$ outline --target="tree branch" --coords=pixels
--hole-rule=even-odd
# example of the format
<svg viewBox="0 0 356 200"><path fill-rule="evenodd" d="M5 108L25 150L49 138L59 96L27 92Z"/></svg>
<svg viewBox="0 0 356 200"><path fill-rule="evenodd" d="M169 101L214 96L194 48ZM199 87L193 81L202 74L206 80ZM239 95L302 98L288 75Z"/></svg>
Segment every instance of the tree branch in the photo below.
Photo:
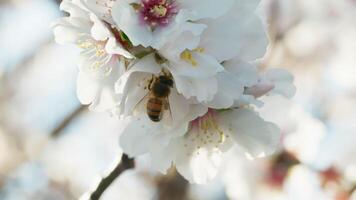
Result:
<svg viewBox="0 0 356 200"><path fill-rule="evenodd" d="M187 181L178 173L174 167L169 170L168 174L160 177L159 176L157 180L158 194L158 200L186 200L187 198L187 194L189 189L189 185Z"/></svg>
<svg viewBox="0 0 356 200"><path fill-rule="evenodd" d="M51 132L51 136L55 138L56 137L58 137L65 128L84 111L88 108L86 107L88 106L80 105L67 116L58 126L54 128L55 129Z"/></svg>
<svg viewBox="0 0 356 200"><path fill-rule="evenodd" d="M110 174L106 177L102 179L95 190L95 191L90 194L90 200L99 200L101 196L105 191L112 183L113 181L125 171L129 169L134 168L134 159L129 158L126 154L123 154L121 160L120 164L118 164Z"/></svg>

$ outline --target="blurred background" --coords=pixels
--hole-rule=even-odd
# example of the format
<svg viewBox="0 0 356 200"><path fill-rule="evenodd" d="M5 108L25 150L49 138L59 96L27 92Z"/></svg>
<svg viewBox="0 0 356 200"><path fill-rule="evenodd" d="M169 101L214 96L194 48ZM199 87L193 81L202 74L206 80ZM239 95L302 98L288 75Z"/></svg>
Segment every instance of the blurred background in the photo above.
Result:
<svg viewBox="0 0 356 200"><path fill-rule="evenodd" d="M225 157L223 166L218 177L208 185L189 185L173 171L165 177L151 170L144 157L137 160L137 169L125 172L104 194L103 200L143 200L147 199L170 200L341 200L356 199L356 19L356 0L263 0L258 11L264 18L271 42L268 52L261 62L261 68L281 67L289 70L295 75L295 83L298 89L296 96L290 100L275 96L265 97L266 105L259 110L265 119L277 123L283 130L282 148L273 156L252 161L245 158L238 149L232 151ZM0 0L0 200L66 200L77 199L88 190L119 161L122 153L118 146L118 124L109 114L88 112L86 107L81 106L76 97L76 78L78 70L75 63L79 50L75 47L54 44L50 23L64 14L59 11L59 1L51 0Z"/></svg>

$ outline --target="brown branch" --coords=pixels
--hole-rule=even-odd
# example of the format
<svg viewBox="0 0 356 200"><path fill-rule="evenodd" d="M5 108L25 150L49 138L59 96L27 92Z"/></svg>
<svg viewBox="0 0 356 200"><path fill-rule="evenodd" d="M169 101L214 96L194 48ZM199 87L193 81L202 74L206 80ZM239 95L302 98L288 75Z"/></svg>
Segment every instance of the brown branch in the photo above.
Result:
<svg viewBox="0 0 356 200"><path fill-rule="evenodd" d="M85 110L87 109L87 107L83 105L80 105L68 116L55 128L54 129L51 134L52 137L58 137L63 130L78 116Z"/></svg>
<svg viewBox="0 0 356 200"><path fill-rule="evenodd" d="M129 169L134 168L134 159L129 158L126 154L123 154L121 160L120 164L118 164L112 172L106 177L101 180L94 192L92 192L90 196L90 200L99 200L101 196L105 191L112 183L113 181L125 171Z"/></svg>
<svg viewBox="0 0 356 200"><path fill-rule="evenodd" d="M187 180L186 180L178 173L174 167L169 170L169 171L167 175L162 176L158 177L156 181L158 189L158 200L188 200L187 195L189 187Z"/></svg>

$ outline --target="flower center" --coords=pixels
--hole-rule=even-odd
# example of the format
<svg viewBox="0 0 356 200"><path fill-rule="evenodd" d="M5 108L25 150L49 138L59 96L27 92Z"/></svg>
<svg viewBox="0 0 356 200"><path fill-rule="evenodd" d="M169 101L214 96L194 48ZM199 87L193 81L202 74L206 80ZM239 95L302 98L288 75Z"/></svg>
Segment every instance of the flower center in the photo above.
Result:
<svg viewBox="0 0 356 200"><path fill-rule="evenodd" d="M153 28L155 28L158 26L164 26L168 25L171 20L171 18L177 14L177 6L175 2L175 0L142 0L142 2L139 6L137 10L139 11L142 19L145 24L147 24Z"/></svg>
<svg viewBox="0 0 356 200"><path fill-rule="evenodd" d="M92 52L94 51L96 57L101 57L105 55L106 55L105 46L105 42L101 42L95 41L91 39L86 39L88 40L79 40L78 42L78 46L84 50L90 51Z"/></svg>
<svg viewBox="0 0 356 200"><path fill-rule="evenodd" d="M111 68L106 65L107 63L111 58L111 56L109 56L105 50L105 47L106 41L97 41L90 38L84 38L77 41L77 45L82 49L81 55L87 57L91 62L86 67L86 69L90 70L91 72L101 74L99 75L105 76L109 75L111 71Z"/></svg>
<svg viewBox="0 0 356 200"><path fill-rule="evenodd" d="M155 5L154 7L150 9L150 14L151 12L154 16L158 17L162 17L166 16L167 12L168 11L166 7L162 5Z"/></svg>
<svg viewBox="0 0 356 200"><path fill-rule="evenodd" d="M198 62L194 57L192 53L192 52L203 53L204 53L205 49L203 48L195 48L197 49L193 49L193 51L185 49L180 55L180 58L184 61L190 64L194 67L198 65Z"/></svg>
<svg viewBox="0 0 356 200"><path fill-rule="evenodd" d="M220 144L225 142L226 136L222 130L220 128L216 120L217 113L214 109L209 109L209 110L206 114L201 117L199 117L191 122L191 128L193 129L197 129L197 133L200 135L201 134L206 135L206 139L208 140L203 143L207 142L212 143L213 143L213 135L214 133L218 133L218 137L216 142Z"/></svg>

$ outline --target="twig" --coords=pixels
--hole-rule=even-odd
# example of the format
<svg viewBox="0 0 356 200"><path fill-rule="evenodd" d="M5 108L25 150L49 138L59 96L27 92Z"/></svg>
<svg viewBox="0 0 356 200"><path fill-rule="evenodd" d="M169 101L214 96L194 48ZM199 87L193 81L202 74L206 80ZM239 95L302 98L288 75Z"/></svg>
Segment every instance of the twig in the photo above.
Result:
<svg viewBox="0 0 356 200"><path fill-rule="evenodd" d="M186 200L187 198L187 194L189 187L189 185L187 181L177 172L175 168L171 168L167 175L159 177L158 177L157 181L158 193L157 199L160 200Z"/></svg>
<svg viewBox="0 0 356 200"><path fill-rule="evenodd" d="M52 137L58 137L63 130L79 115L88 107L81 105L80 105L68 116L55 128L54 129L51 134Z"/></svg>
<svg viewBox="0 0 356 200"><path fill-rule="evenodd" d="M105 191L118 176L119 176L125 171L129 169L134 168L134 159L129 158L126 154L123 154L121 160L120 164L118 164L110 174L106 177L101 180L94 192L92 192L90 196L90 200L99 200L101 196Z"/></svg>

